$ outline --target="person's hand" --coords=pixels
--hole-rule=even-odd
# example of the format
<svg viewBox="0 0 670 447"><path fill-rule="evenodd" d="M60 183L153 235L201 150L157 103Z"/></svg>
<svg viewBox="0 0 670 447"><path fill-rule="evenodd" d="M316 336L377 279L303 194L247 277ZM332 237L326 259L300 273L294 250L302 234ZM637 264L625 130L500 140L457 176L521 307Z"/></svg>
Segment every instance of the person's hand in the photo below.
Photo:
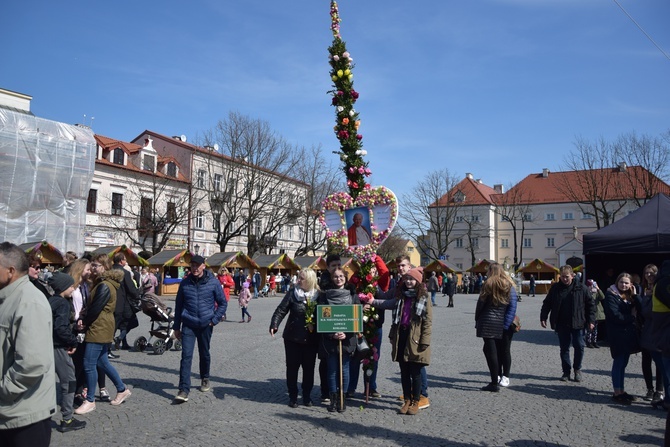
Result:
<svg viewBox="0 0 670 447"><path fill-rule="evenodd" d="M76 347L71 347L67 349L67 354L70 355L74 354L76 350Z"/></svg>
<svg viewBox="0 0 670 447"><path fill-rule="evenodd" d="M332 338L338 340L343 340L347 337L346 336L343 332L337 332L332 335Z"/></svg>
<svg viewBox="0 0 670 447"><path fill-rule="evenodd" d="M277 331L277 328L271 328L270 327L269 332L273 338Z"/></svg>
<svg viewBox="0 0 670 447"><path fill-rule="evenodd" d="M181 331L179 330L174 330L174 332L173 334L175 339L177 340L181 340Z"/></svg>
<svg viewBox="0 0 670 447"><path fill-rule="evenodd" d="M366 304L363 306L363 310L366 311L370 310L371 307L370 304Z"/></svg>
<svg viewBox="0 0 670 447"><path fill-rule="evenodd" d="M78 320L76 324L76 329L79 331L83 331L85 327L82 320Z"/></svg>
<svg viewBox="0 0 670 447"><path fill-rule="evenodd" d="M541 325L544 329L545 328L547 327L546 320L545 321L541 321Z"/></svg>
<svg viewBox="0 0 670 447"><path fill-rule="evenodd" d="M589 325L589 330L592 331L594 330L595 324L591 323Z"/></svg>
<svg viewBox="0 0 670 447"><path fill-rule="evenodd" d="M422 352L428 349L428 345L424 344L420 344L417 351Z"/></svg>

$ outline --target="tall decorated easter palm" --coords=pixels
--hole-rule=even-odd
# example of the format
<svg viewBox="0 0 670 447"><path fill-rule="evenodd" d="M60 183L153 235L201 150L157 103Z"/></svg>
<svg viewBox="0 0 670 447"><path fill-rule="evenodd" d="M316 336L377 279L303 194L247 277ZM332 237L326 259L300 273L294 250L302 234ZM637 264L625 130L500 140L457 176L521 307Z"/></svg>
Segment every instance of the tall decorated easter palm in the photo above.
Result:
<svg viewBox="0 0 670 447"><path fill-rule="evenodd" d="M366 301L373 297L378 287L379 275L374 273L377 260L376 250L389 235L397 219L398 207L395 195L384 186L372 187L366 180L372 173L363 157L368 154L363 148L359 114L354 107L360 95L354 88L353 60L340 34L340 18L337 2L332 0L330 4L331 26L333 41L329 49L330 76L334 87L328 92L331 96L331 103L336 111L334 131L340 145L339 150L335 152L340 158L347 181L348 192L335 193L324 200L321 219L326 229L330 246L342 254L353 257L358 267L358 273L349 281L356 286L361 301ZM377 322L380 314L372 307L363 314L365 337L371 349L362 361L366 386L366 400L369 394L369 380L378 361L379 353L374 346L377 342Z"/></svg>

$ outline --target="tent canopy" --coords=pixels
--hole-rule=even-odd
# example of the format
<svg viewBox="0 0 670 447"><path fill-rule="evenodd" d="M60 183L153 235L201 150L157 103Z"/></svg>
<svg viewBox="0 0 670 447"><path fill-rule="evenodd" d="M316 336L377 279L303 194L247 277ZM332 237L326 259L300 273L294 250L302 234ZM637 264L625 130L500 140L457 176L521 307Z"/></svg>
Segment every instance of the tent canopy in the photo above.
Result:
<svg viewBox="0 0 670 447"><path fill-rule="evenodd" d="M113 246L101 247L93 251L92 255L95 256L99 254L105 254L112 258L117 253L121 252L125 255L128 265L133 266L148 266L149 264L146 260L138 255L125 245L119 246Z"/></svg>
<svg viewBox="0 0 670 447"><path fill-rule="evenodd" d="M225 267L229 269L240 268L248 269L249 268L260 268L252 259L239 250L238 252L222 252L213 254L206 259L207 266L218 269L218 268Z"/></svg>
<svg viewBox="0 0 670 447"><path fill-rule="evenodd" d="M33 251L42 264L57 265L63 265L63 253L47 241L41 241L39 242L31 242L18 245L19 248L29 255L31 255Z"/></svg>
<svg viewBox="0 0 670 447"><path fill-rule="evenodd" d="M456 266L444 260L434 260L424 267L424 271L431 271L451 273L462 272L462 269L460 269Z"/></svg>
<svg viewBox="0 0 670 447"><path fill-rule="evenodd" d="M670 253L670 197L662 193L657 195L644 205L629 215L601 229L589 234L584 235L584 255L610 253Z"/></svg>

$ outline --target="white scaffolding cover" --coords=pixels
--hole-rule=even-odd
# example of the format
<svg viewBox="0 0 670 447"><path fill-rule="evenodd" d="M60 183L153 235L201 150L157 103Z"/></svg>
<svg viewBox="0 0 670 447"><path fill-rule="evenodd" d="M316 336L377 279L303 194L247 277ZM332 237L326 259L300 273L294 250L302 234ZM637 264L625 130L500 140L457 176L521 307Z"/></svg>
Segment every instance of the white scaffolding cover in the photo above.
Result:
<svg viewBox="0 0 670 447"><path fill-rule="evenodd" d="M27 114L0 108L0 240L19 244L45 240L64 252L71 249L80 255L84 250L83 232L86 222L86 203L95 168L96 143L91 129L48 120Z"/></svg>

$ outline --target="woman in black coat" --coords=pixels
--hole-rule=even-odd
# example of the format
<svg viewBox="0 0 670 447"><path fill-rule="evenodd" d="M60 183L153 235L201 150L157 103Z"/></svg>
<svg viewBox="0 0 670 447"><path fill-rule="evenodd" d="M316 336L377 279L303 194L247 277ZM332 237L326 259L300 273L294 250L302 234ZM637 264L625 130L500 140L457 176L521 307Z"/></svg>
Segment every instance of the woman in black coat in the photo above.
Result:
<svg viewBox="0 0 670 447"><path fill-rule="evenodd" d="M489 369L491 380L489 384L481 389L485 391L499 392L499 376L500 369L499 364L498 351L503 352L502 346L504 329L508 329L515 316L517 295L511 281L507 276L500 264L493 263L488 266L487 280L483 285L477 304L475 315L476 327L476 336L484 339L484 345L483 350Z"/></svg>
<svg viewBox="0 0 670 447"><path fill-rule="evenodd" d="M315 328L314 313L316 300L319 293L316 275L312 269L304 269L298 275L298 282L297 287L290 289L276 309L271 320L269 332L274 337L283 319L288 313L288 319L283 332L286 360L286 379L289 396L289 407L297 408L298 387L297 383L299 370L302 366L303 374L302 387L303 405L312 407L311 393L314 382L314 373L318 344L318 339Z"/></svg>
<svg viewBox="0 0 670 447"><path fill-rule="evenodd" d="M607 335L613 360L611 374L614 393L612 398L616 403L628 404L637 399L624 391L624 375L630 354L640 350L637 323L637 318L640 314L639 303L636 297L636 293L630 273L621 273L617 278L616 283L608 288L605 294L604 310L606 317Z"/></svg>

